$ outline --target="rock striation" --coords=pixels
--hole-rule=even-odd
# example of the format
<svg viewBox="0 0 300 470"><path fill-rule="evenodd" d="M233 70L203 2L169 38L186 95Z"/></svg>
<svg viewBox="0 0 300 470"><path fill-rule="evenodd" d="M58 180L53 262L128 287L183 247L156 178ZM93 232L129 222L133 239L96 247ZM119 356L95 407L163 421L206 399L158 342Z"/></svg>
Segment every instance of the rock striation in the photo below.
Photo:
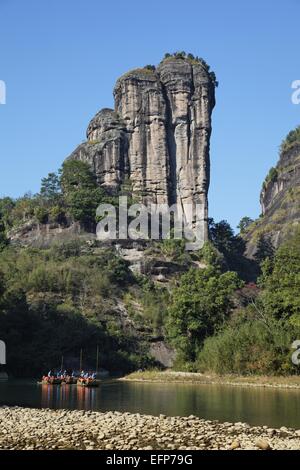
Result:
<svg viewBox="0 0 300 470"><path fill-rule="evenodd" d="M215 103L215 77L203 61L188 57L171 56L164 59L157 67L149 66L128 72L118 79L114 89L115 109L103 109L97 113L90 123L87 130L87 141L78 147L68 158L82 160L90 164L96 174L99 184L115 195L125 181L130 181L133 195L145 203L167 204L171 205L175 203L182 207L186 203L200 204L207 232L207 197L210 175L209 151L211 130L211 116Z"/></svg>
<svg viewBox="0 0 300 470"><path fill-rule="evenodd" d="M280 209L287 195L298 191L300 186L300 142L296 142L291 148L282 152L276 168L272 169L263 186L260 197L260 201L262 210L262 215L267 217L272 215L276 210ZM290 209L297 209L298 218L300 215L299 199L297 201L292 198L288 198L292 204L289 205ZM298 204L293 204L293 202L298 202Z"/></svg>
<svg viewBox="0 0 300 470"><path fill-rule="evenodd" d="M128 172L127 161L127 150L128 146L127 131L125 124L112 109L105 108L98 112L89 124L87 131L87 141L78 146L69 158L87 162L95 172L99 184L109 191L115 193L119 188Z"/></svg>
<svg viewBox="0 0 300 470"><path fill-rule="evenodd" d="M261 217L249 226L245 235L247 242L247 251L250 256L255 252L257 240L261 236L269 238L276 249L298 229L300 220L300 138L289 144L284 145L281 151L279 160L276 166L271 169L264 182L260 196L260 200L262 212Z"/></svg>

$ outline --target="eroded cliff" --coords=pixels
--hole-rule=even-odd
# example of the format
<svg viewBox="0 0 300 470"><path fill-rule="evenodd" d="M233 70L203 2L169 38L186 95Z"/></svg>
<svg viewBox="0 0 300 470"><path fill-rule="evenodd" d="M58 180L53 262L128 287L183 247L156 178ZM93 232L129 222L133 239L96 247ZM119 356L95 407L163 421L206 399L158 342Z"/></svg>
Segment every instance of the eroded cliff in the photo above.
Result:
<svg viewBox="0 0 300 470"><path fill-rule="evenodd" d="M299 127L294 131L292 131L282 145L279 161L275 167L271 169L264 182L260 196L260 200L262 211L261 217L248 227L245 237L248 242L248 246L247 250L250 257L255 251L257 242L260 236L269 238L275 248L276 248L293 234L300 221L300 136Z"/></svg>
<svg viewBox="0 0 300 470"><path fill-rule="evenodd" d="M87 130L87 141L78 147L69 158L82 160L88 162L94 170L100 185L110 192L116 194L125 180L130 180L133 195L145 203L170 204L176 203L181 206L187 203L198 203L201 208L204 225L205 237L207 233L207 197L210 175L209 152L211 129L211 116L215 103L215 76L204 61L188 57L170 56L162 61L158 67L150 66L128 72L118 79L114 91L115 109L102 109L91 121Z"/></svg>

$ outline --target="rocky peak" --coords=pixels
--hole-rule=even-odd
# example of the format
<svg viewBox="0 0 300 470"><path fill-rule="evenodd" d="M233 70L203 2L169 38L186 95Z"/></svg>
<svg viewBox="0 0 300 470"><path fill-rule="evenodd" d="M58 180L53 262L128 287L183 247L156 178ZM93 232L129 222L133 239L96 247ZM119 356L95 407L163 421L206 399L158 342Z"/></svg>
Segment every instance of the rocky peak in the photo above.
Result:
<svg viewBox="0 0 300 470"><path fill-rule="evenodd" d="M96 173L99 184L110 191L117 192L125 178L130 178L133 194L146 203L165 203L172 204L197 203L201 206L205 235L207 237L207 195L209 184L209 146L211 130L211 116L215 101L215 78L204 61L180 54L167 57L157 67L148 66L127 72L117 80L114 90L115 109L102 109L91 121L87 130L87 142L79 146L69 158L84 160L89 163Z"/></svg>
<svg viewBox="0 0 300 470"><path fill-rule="evenodd" d="M108 108L104 108L98 112L90 122L86 133L88 141L92 142L103 139L103 134L111 130L117 129L118 130L124 130L127 128L114 110Z"/></svg>

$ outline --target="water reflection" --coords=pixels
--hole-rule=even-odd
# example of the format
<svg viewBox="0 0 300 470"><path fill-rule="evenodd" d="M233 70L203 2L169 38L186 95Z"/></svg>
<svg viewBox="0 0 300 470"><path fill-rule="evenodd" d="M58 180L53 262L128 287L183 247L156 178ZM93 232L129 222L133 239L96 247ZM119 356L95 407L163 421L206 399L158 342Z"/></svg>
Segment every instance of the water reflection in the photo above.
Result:
<svg viewBox="0 0 300 470"><path fill-rule="evenodd" d="M77 407L78 409L87 410L94 410L98 409L98 398L100 398L99 390L95 389L97 388L76 387L77 395Z"/></svg>
<svg viewBox="0 0 300 470"><path fill-rule="evenodd" d="M74 385L63 385L59 386L39 385L31 381L9 381L0 384L0 404L50 408L55 409L70 409L131 412L156 415L163 414L171 416L181 415L186 416L193 414L206 419L225 421L242 421L254 425L267 425L273 427L288 426L300 429L300 391L294 390L235 387L216 385L170 384L134 383L115 381L103 381L98 388L87 388Z"/></svg>
<svg viewBox="0 0 300 470"><path fill-rule="evenodd" d="M75 385L66 385L54 386L43 384L41 387L41 408L62 409L66 409L95 410L99 409L98 404L99 394L95 388L78 387Z"/></svg>

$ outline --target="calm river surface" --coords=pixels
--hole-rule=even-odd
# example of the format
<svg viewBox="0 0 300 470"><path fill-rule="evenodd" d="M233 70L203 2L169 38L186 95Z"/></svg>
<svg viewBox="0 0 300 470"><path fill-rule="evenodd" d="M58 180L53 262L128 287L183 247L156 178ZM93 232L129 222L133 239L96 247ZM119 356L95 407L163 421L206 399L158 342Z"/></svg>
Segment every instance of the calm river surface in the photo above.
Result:
<svg viewBox="0 0 300 470"><path fill-rule="evenodd" d="M13 380L6 382L0 382L0 405L14 405L41 408L61 408L106 411L137 412L143 414L177 416L188 416L192 414L208 420L215 420L234 422L246 422L252 425L267 425L271 427L277 427L286 426L300 429L300 390L293 390L235 387L215 385L171 384L159 384L112 381L103 381L99 388L89 389L73 386L55 386L39 385L35 382L26 380Z"/></svg>

